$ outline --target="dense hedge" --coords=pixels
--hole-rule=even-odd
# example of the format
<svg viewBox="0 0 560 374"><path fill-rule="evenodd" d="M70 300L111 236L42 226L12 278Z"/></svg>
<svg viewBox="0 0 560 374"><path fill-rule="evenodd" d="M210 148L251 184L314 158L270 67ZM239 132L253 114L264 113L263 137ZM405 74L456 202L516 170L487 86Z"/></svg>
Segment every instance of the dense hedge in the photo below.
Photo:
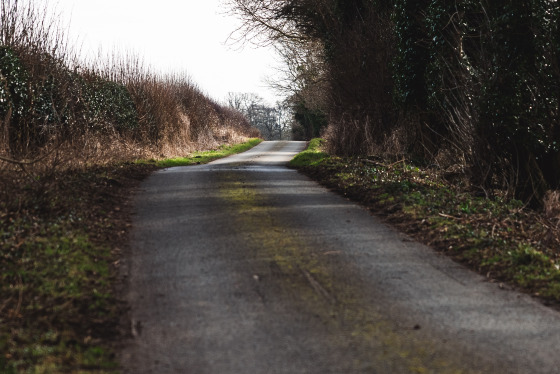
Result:
<svg viewBox="0 0 560 374"><path fill-rule="evenodd" d="M325 67L322 73L327 88L324 118L329 118L330 149L336 153L360 154L392 151L431 163L460 162L473 187L486 194L494 188L506 189L525 201L538 202L547 190L560 186L560 44L559 39L560 5L554 0L359 0L284 0L264 5L255 0L239 0L235 3L252 3L254 7L238 7L250 13L248 30L268 32L271 40L306 39L322 43ZM308 117L299 115L297 119L304 125ZM276 26L265 30L270 21Z"/></svg>
<svg viewBox="0 0 560 374"><path fill-rule="evenodd" d="M31 159L45 152L45 147L55 147L64 143L78 146L79 142L92 145L97 153L110 148L105 139L136 143L136 149L150 149L161 154L161 149L172 149L188 148L191 143L197 148L201 146L215 146L217 142L226 142L237 136L259 136L243 116L224 108L206 96L186 78L156 76L140 70L131 69L130 75L86 68L72 68L63 60L55 58L48 52L39 52L28 47L0 45L0 149L5 159Z"/></svg>
<svg viewBox="0 0 560 374"><path fill-rule="evenodd" d="M394 18L396 41L396 54L393 71L396 101L399 105L414 103L433 114L432 118L442 118L449 131L445 133L470 160L472 181L485 189L497 184L513 186L517 196L526 200L539 199L547 189L558 187L560 180L558 170L560 159L559 97L560 93L558 26L560 21L559 4L555 1L544 0L502 1L486 1L464 0L460 1L438 0L423 2L396 0Z"/></svg>
<svg viewBox="0 0 560 374"><path fill-rule="evenodd" d="M0 0L0 169L16 170L30 176L30 168L39 171L53 170L59 165L77 165L144 157L181 155L192 150L215 147L225 142L236 142L245 137L258 137L258 131L252 128L245 118L213 101L197 88L188 77L175 74L164 75L152 73L136 56L121 57L117 55L107 56L105 61L82 62L64 35L65 28L47 7L32 1Z"/></svg>
<svg viewBox="0 0 560 374"><path fill-rule="evenodd" d="M234 10L245 23L246 32L273 42L296 43L303 49L320 44L323 51L314 54L324 62L315 89L323 99L321 115L329 121L327 135L332 152L346 155L391 152L445 167L454 162L459 162L474 187L487 194L494 188L506 189L525 201L538 202L547 189L557 189L560 184L560 129L559 122L560 82L560 6L557 0L282 0L272 2L254 0L232 0ZM301 115L301 101L295 101L297 118L304 128L309 118ZM308 81L295 84L310 92Z"/></svg>

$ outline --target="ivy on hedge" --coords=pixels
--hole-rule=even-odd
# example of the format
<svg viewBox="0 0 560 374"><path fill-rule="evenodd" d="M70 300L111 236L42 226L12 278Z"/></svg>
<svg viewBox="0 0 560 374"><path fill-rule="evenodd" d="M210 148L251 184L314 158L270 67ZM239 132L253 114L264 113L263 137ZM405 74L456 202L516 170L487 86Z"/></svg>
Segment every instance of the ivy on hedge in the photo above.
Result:
<svg viewBox="0 0 560 374"><path fill-rule="evenodd" d="M494 161L487 163L489 170L484 171L483 184L492 182L492 176L503 171L504 159L519 181L517 188L518 197L526 199L541 195L546 188L557 188L560 183L560 126L559 122L560 82L560 47L559 39L560 7L556 1L544 0L523 0L514 2L507 0L394 0L393 17L395 41L395 56L393 64L394 92L395 103L405 108L416 106L432 112L432 118L440 118L463 109L459 105L468 106L468 115L476 114L469 125L474 131L473 137L487 144L474 149L473 159L485 160L491 155Z"/></svg>
<svg viewBox="0 0 560 374"><path fill-rule="evenodd" d="M20 60L12 49L6 46L0 46L0 115L4 118L10 110L13 117L22 117L26 111L26 104L28 97L28 91L27 87L28 79L28 75Z"/></svg>
<svg viewBox="0 0 560 374"><path fill-rule="evenodd" d="M398 104L406 106L415 105L424 106L426 103L426 90L425 77L428 54L422 17L425 12L428 2L427 0L395 0L393 14L394 30L396 45L396 51L393 63L394 95L395 100Z"/></svg>
<svg viewBox="0 0 560 374"><path fill-rule="evenodd" d="M138 117L135 104L127 88L122 84L105 79L93 74L81 74L73 72L49 55L36 55L32 57L33 68L27 68L15 50L8 46L0 46L0 120L7 121L11 152L24 154L36 147L42 146L47 139L49 133L56 132L63 134L71 130L84 131L88 128L97 132L105 132L115 130L121 133L138 129Z"/></svg>
<svg viewBox="0 0 560 374"><path fill-rule="evenodd" d="M83 97L86 107L86 115L88 120L89 126L94 129L101 130L105 129L109 126L120 132L135 130L138 126L138 117L136 108L133 100L128 90L124 85L95 76L93 76L83 81Z"/></svg>

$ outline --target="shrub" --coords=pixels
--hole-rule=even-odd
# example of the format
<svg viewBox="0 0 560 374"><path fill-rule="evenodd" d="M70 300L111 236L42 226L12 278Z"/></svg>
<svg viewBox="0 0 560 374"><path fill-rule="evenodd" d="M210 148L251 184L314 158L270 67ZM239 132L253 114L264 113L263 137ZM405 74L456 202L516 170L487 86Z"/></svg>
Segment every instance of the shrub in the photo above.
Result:
<svg viewBox="0 0 560 374"><path fill-rule="evenodd" d="M214 148L224 141L238 142L255 133L238 113L227 110L203 94L190 80L179 75L165 76L151 73L134 57L122 60L115 56L85 66L80 63L67 45L57 23L49 18L47 8L39 9L33 3L14 0L0 0L0 154L3 167L7 161L22 169L24 165L39 166L39 161L54 166L77 164L143 157L183 155L196 149Z"/></svg>
<svg viewBox="0 0 560 374"><path fill-rule="evenodd" d="M135 131L138 127L138 116L135 104L129 92L125 86L119 83L107 80L95 75L88 75L82 80L83 84L82 89L82 99L84 100L85 114L90 127L100 131L107 130L107 126L123 134L128 131Z"/></svg>

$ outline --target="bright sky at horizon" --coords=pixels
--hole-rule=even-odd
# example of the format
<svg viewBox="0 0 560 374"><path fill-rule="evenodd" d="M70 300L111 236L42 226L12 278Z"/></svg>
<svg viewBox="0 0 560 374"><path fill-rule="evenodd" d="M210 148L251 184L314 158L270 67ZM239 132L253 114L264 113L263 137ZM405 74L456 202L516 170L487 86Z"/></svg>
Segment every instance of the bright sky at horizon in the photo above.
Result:
<svg viewBox="0 0 560 374"><path fill-rule="evenodd" d="M245 92L256 93L271 104L280 99L273 90L267 87L265 79L274 74L277 63L274 52L270 49L226 44L229 35L239 25L238 20L225 14L227 9L223 4L223 0L160 0L156 2L145 0L46 0L52 10L62 16L62 23L69 26L68 36L70 41L75 41L85 58L98 55L100 50L106 53L114 51L137 54L147 65L162 73L185 73L198 85L200 89L214 99L223 102L229 92Z"/></svg>

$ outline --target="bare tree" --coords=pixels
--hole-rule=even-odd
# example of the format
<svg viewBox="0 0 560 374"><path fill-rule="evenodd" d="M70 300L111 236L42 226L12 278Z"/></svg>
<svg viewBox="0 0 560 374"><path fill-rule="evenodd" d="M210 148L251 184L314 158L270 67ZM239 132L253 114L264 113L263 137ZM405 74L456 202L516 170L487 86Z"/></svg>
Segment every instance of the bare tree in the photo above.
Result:
<svg viewBox="0 0 560 374"><path fill-rule="evenodd" d="M311 40L304 43L289 41L278 43L275 47L278 54L284 60L284 65L277 69L279 73L276 79L267 81L268 85L284 96L289 97L300 102L305 102L307 106L316 109L324 107L327 100L328 85L327 74L327 68L325 61L322 45L316 41Z"/></svg>
<svg viewBox="0 0 560 374"><path fill-rule="evenodd" d="M285 102L279 102L274 106L270 106L266 105L261 97L253 93L229 93L228 98L228 105L232 108L237 110L244 114L252 126L258 129L263 137L268 140L277 140L290 138L290 133L293 116L290 106Z"/></svg>
<svg viewBox="0 0 560 374"><path fill-rule="evenodd" d="M301 33L293 22L287 22L285 15L289 1L284 0L280 1L276 0L227 0L226 4L229 8L231 13L241 20L241 26L231 34L231 38L236 41L245 42L250 42L259 45L270 45L282 40L300 40L305 39Z"/></svg>
<svg viewBox="0 0 560 374"><path fill-rule="evenodd" d="M276 125L278 136L280 140L291 139L291 134L292 124L294 121L294 117L292 108L288 101L278 102L275 107L276 111Z"/></svg>

